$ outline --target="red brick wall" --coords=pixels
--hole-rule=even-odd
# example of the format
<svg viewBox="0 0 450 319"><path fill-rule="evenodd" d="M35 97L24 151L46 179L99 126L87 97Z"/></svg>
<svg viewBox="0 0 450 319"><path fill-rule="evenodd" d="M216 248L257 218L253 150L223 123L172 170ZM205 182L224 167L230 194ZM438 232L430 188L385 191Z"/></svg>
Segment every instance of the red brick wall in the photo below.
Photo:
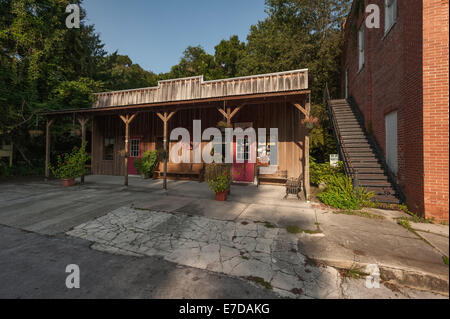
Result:
<svg viewBox="0 0 450 319"><path fill-rule="evenodd" d="M449 0L426 0L423 4L423 84L424 152L425 211L427 216L448 221L449 217Z"/></svg>
<svg viewBox="0 0 450 319"><path fill-rule="evenodd" d="M431 189L424 178L424 172L431 167L424 159L424 152L428 151L429 146L424 146L425 137L429 135L427 125L424 126L424 103L429 103L423 99L428 98L423 85L429 79L424 76L423 50L427 50L423 38L422 21L428 21L427 10L423 10L421 1L398 0L398 13L397 22L385 36L384 29L384 0L361 0L364 9L369 3L380 6L381 24L379 29L365 29L365 67L358 73L357 31L363 20L363 13L350 15L345 28L345 39L342 74L349 68L349 95L353 97L364 115L367 129L372 132L381 148L385 150L385 115L393 111L398 111L398 161L399 165L398 182L406 197L409 208L417 214L431 216L446 215L448 221L448 93L440 103L442 108L438 112L430 113L442 118L442 123L431 135L441 135L438 145L446 142L447 150L443 155L437 167L447 164L447 169L435 169L432 174L434 181L439 180L446 185L446 192L438 194L436 188ZM443 48L441 55L437 54L435 59L441 59L445 47L447 51L446 65L439 69L441 73L447 72L447 82L442 85L448 91L448 1L426 0L427 5L434 3L433 13L441 12L442 20L447 19L447 26L436 38ZM438 209L442 214L431 211L428 200L433 196ZM431 195L424 194L426 189L430 189ZM432 92L436 91L436 86L432 85ZM442 38L446 31L446 40ZM434 96L446 94L441 92ZM442 210L446 204L447 210ZM444 120L447 124L445 130Z"/></svg>

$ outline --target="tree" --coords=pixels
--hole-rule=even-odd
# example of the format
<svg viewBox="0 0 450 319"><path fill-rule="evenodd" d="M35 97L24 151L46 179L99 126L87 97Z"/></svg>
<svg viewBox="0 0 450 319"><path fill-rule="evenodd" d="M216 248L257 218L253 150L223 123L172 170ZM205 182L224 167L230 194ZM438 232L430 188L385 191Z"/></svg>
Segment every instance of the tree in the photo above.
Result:
<svg viewBox="0 0 450 319"><path fill-rule="evenodd" d="M213 56L205 52L203 48L199 46L189 46L184 52L179 64L173 66L168 74L162 75L162 78L179 78L196 76L200 75L204 75L206 80L212 80L221 78L223 75L221 70L215 60Z"/></svg>
<svg viewBox="0 0 450 319"><path fill-rule="evenodd" d="M132 60L127 55L120 55L116 52L103 59L100 65L101 72L100 70L99 78L104 84L104 88L107 90L121 90L139 88L148 87L157 85L157 75L152 72L147 71L143 69L137 64L133 64Z"/></svg>
<svg viewBox="0 0 450 319"><path fill-rule="evenodd" d="M320 118L321 126L311 131L311 153L320 161L327 160L329 152L335 152L335 144L332 136L327 112L322 100L324 87L328 84L332 96L336 95L340 86L340 60L343 37L342 30L342 24L351 4L351 0L266 0L268 18L251 27L245 56L238 63L238 75L274 72L303 68L309 68L309 85L312 91L312 113Z"/></svg>
<svg viewBox="0 0 450 319"><path fill-rule="evenodd" d="M222 40L215 48L215 61L221 69L222 73L225 77L229 78L237 76L238 72L238 62L241 60L245 53L246 48L246 44L239 40L238 36L234 35L229 38L229 40Z"/></svg>

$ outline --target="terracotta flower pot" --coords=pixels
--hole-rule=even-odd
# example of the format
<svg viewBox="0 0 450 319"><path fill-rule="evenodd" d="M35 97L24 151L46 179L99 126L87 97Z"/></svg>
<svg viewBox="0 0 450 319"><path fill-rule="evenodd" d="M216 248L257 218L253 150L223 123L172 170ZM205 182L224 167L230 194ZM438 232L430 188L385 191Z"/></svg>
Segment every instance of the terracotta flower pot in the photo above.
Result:
<svg viewBox="0 0 450 319"><path fill-rule="evenodd" d="M63 179L62 181L63 187L70 187L74 185L75 185L75 179L73 178L71 179Z"/></svg>
<svg viewBox="0 0 450 319"><path fill-rule="evenodd" d="M216 193L215 197L217 201L226 201L227 197L228 191L223 191L225 192Z"/></svg>

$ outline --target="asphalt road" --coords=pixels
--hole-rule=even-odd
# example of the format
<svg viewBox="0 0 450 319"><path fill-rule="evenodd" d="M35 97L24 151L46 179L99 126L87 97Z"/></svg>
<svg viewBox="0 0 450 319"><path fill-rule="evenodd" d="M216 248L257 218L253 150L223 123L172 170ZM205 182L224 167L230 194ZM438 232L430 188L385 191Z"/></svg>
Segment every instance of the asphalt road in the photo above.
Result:
<svg viewBox="0 0 450 319"><path fill-rule="evenodd" d="M164 298L250 298L254 299L277 298L274 293L243 280L213 273L203 270L180 266L156 257L136 257L110 254L90 249L89 242L64 235L47 236L0 225L0 298ZM65 282L68 275L65 271L68 264L77 264L80 269L80 288L67 289Z"/></svg>

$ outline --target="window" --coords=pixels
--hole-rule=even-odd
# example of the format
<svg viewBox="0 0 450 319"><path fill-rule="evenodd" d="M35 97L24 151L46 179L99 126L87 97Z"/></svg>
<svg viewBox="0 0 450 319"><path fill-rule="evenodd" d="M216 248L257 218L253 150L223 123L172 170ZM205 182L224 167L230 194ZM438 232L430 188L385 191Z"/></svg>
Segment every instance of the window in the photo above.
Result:
<svg viewBox="0 0 450 319"><path fill-rule="evenodd" d="M396 21L397 15L397 0L385 0L385 34L387 34L390 30Z"/></svg>
<svg viewBox="0 0 450 319"><path fill-rule="evenodd" d="M130 142L130 157L137 158L141 157L140 156L140 139L131 139Z"/></svg>
<svg viewBox="0 0 450 319"><path fill-rule="evenodd" d="M364 50L365 52L365 48L364 27L365 23L362 23L360 28L358 32L358 71L359 71L364 67L365 59Z"/></svg>
<svg viewBox="0 0 450 319"><path fill-rule="evenodd" d="M106 160L113 160L114 158L114 145L115 141L114 138L105 138L104 140L104 144L103 159Z"/></svg>
<svg viewBox="0 0 450 319"><path fill-rule="evenodd" d="M265 144L260 141L259 140L258 146L258 161L262 164L270 164L270 160L271 150L272 148L276 149L277 146L275 141L273 144L270 140L270 136L271 135L267 134ZM263 152L264 146L267 148L265 148L266 152L264 157L264 155L259 156Z"/></svg>

